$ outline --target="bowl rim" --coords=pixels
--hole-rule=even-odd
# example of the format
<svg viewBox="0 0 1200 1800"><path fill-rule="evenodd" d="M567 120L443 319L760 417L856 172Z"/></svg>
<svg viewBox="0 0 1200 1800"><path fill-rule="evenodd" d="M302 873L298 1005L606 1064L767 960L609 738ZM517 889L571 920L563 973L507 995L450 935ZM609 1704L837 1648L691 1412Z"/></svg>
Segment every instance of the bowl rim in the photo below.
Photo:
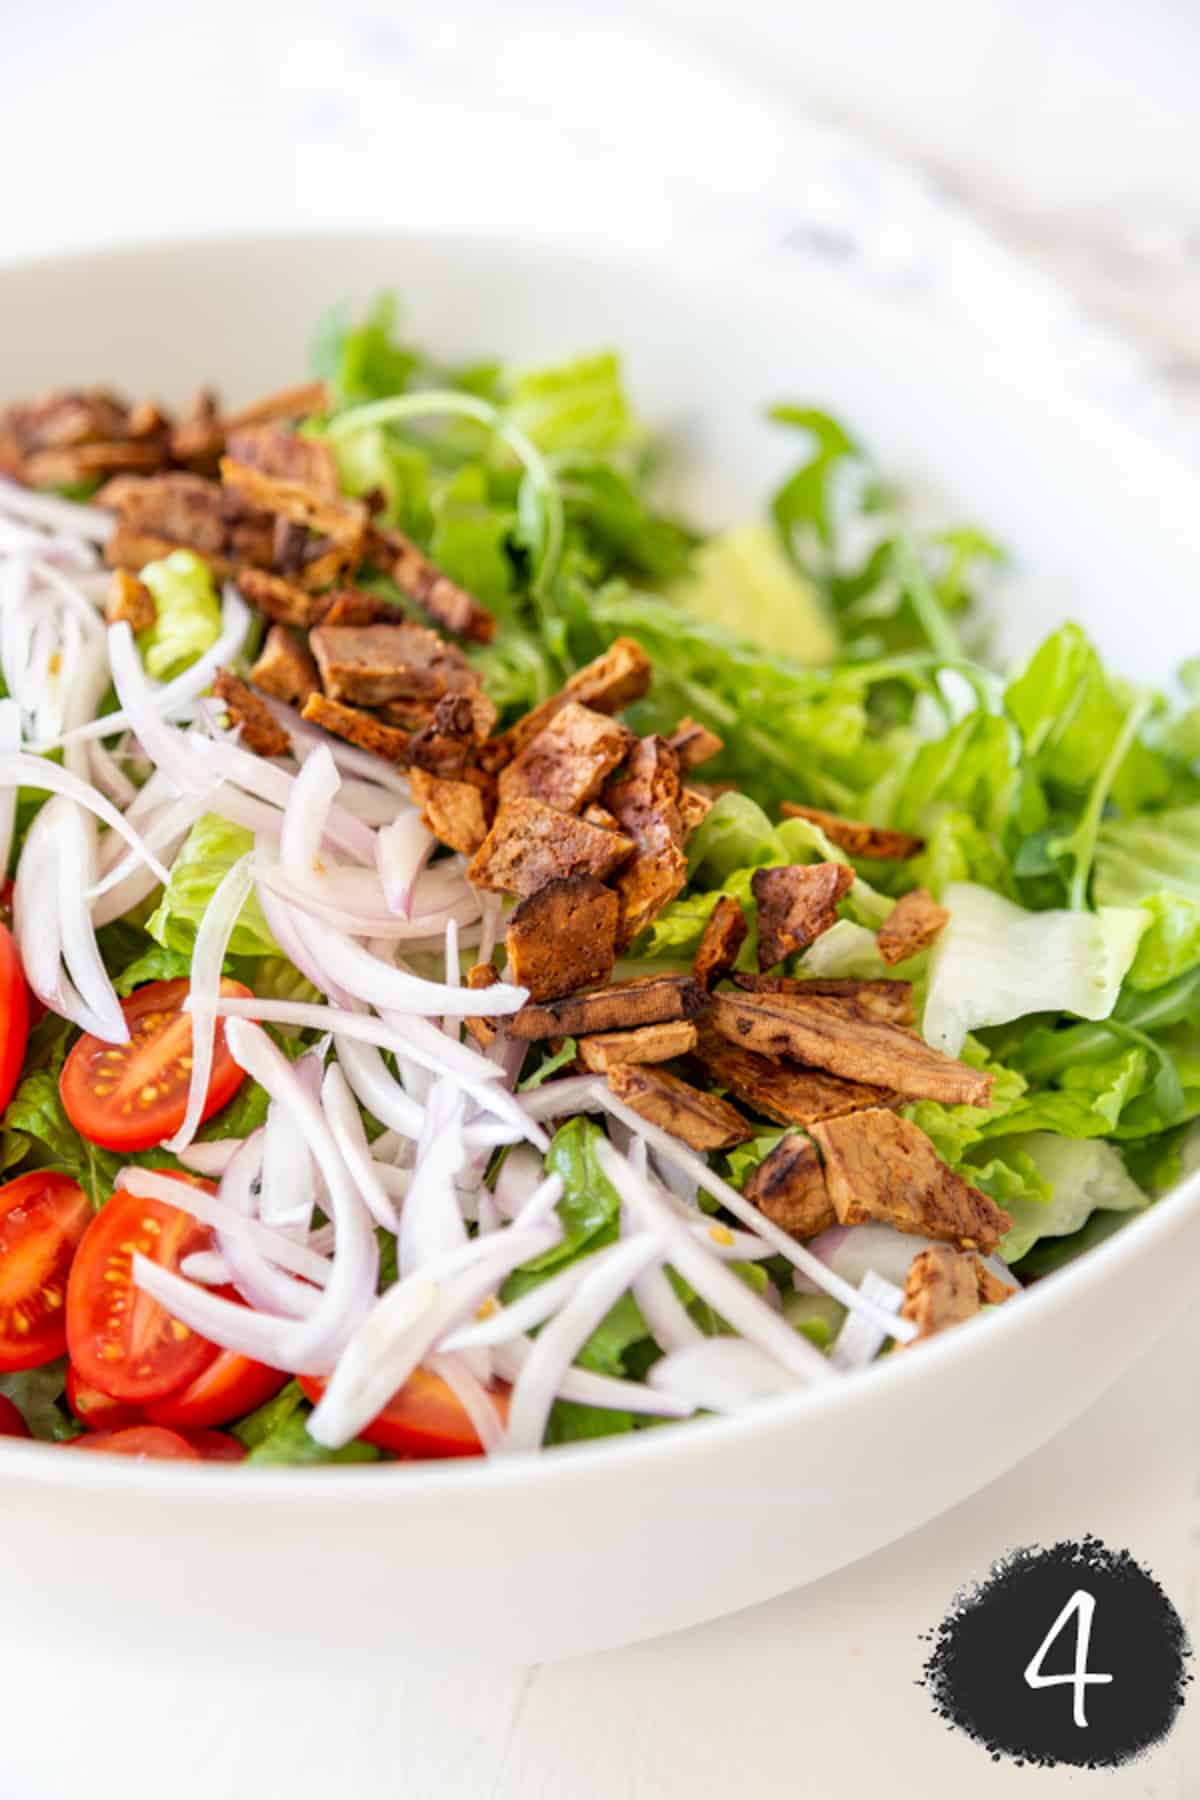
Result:
<svg viewBox="0 0 1200 1800"><path fill-rule="evenodd" d="M993 1344L1025 1331L1023 1320L1093 1286L1200 1209L1200 1168L1102 1243L1021 1295L1019 1306L992 1308L966 1332L949 1332L922 1345L919 1357L890 1356L837 1382L822 1383L762 1403L741 1414L713 1416L686 1430L638 1430L617 1440L599 1439L556 1446L552 1457L541 1454L369 1465L257 1467L129 1462L117 1457L50 1457L61 1445L0 1438L0 1481L31 1487L176 1496L227 1506L287 1495L294 1510L339 1504L352 1494L358 1503L397 1507L410 1492L421 1504L480 1495L482 1503L534 1481L547 1489L589 1481L595 1468L647 1475L664 1461L735 1454L739 1444L770 1431L792 1431L834 1407L849 1412L922 1381L922 1371L990 1356ZM670 258L648 249L466 230L314 226L153 235L97 246L0 259L0 291L8 277L65 274L94 265L197 252L311 247L315 255L341 243L418 246L451 256L465 253L595 268L610 273L641 269L677 286L700 274L729 300L754 309L796 307L795 279L771 269L715 266L711 255L672 248ZM981 340L911 316L830 271L804 268L804 293L856 320L857 329L920 347L924 357L978 384L982 365L988 393L998 386L997 364L1029 390L1035 416L1065 418L1073 436L1122 459L1122 480L1154 494L1161 507L1164 490L1175 490L1182 509L1164 508L1178 523L1170 535L1187 537L1183 521L1200 516L1200 475L1154 441L1063 384L1047 386L1042 369L1032 385L1019 360L998 358L992 343L980 362Z"/></svg>

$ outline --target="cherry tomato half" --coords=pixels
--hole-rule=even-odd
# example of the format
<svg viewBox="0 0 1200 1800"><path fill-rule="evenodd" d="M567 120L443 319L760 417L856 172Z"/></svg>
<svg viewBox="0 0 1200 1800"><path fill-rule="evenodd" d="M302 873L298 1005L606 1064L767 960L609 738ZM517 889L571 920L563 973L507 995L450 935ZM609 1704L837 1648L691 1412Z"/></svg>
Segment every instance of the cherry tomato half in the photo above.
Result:
<svg viewBox="0 0 1200 1800"><path fill-rule="evenodd" d="M66 1447L77 1450L96 1451L142 1459L187 1460L201 1460L201 1451L176 1432L154 1425L137 1425L119 1430L90 1432L75 1439Z"/></svg>
<svg viewBox="0 0 1200 1800"><path fill-rule="evenodd" d="M176 1319L132 1281L132 1255L136 1251L176 1274L183 1257L209 1246L212 1232L189 1214L158 1199L139 1199L119 1189L87 1228L76 1254L67 1288L67 1344L78 1379L117 1399L139 1404L165 1397L190 1384L219 1354L218 1347ZM213 1184L178 1174L173 1179L189 1180L211 1192Z"/></svg>
<svg viewBox="0 0 1200 1800"><path fill-rule="evenodd" d="M0 1188L0 1370L19 1370L40 1366L61 1356L66 1348L65 1303L71 1262L91 1218L90 1202L77 1183L62 1174L31 1172Z"/></svg>
<svg viewBox="0 0 1200 1800"><path fill-rule="evenodd" d="M17 1085L24 1058L29 1028L29 993L14 942L6 925L0 923L0 1111L7 1106Z"/></svg>
<svg viewBox="0 0 1200 1800"><path fill-rule="evenodd" d="M74 1417L86 1430L115 1431L144 1421L141 1409L112 1397L83 1380L74 1365L69 1365L66 1378L66 1398Z"/></svg>
<svg viewBox="0 0 1200 1800"><path fill-rule="evenodd" d="M180 1434L199 1455L205 1461L242 1462L248 1453L244 1445L235 1438L224 1432L203 1429L186 1431Z"/></svg>
<svg viewBox="0 0 1200 1800"><path fill-rule="evenodd" d="M0 1437L31 1438L32 1434L22 1414L13 1402L4 1396L0 1396Z"/></svg>
<svg viewBox="0 0 1200 1800"><path fill-rule="evenodd" d="M364 1440L399 1455L427 1459L483 1455L483 1447L468 1416L451 1388L441 1378L419 1367L371 1424L358 1435ZM307 1397L315 1403L322 1397L328 1382L319 1377L301 1376L298 1381ZM501 1424L506 1423L509 1397L506 1389L490 1394Z"/></svg>
<svg viewBox="0 0 1200 1800"><path fill-rule="evenodd" d="M187 1386L145 1406L145 1417L150 1421L176 1429L194 1430L215 1427L240 1418L277 1394L289 1378L287 1374L228 1350L223 1350Z"/></svg>
<svg viewBox="0 0 1200 1800"><path fill-rule="evenodd" d="M192 1032L190 1016L181 1010L191 984L185 979L151 983L139 988L121 1004L131 1035L125 1045L111 1045L88 1033L81 1037L68 1055L59 1081L63 1107L76 1130L93 1144L118 1151L153 1148L178 1130L185 1116L191 1066ZM213 1066L202 1116L205 1120L230 1100L245 1077L226 1047L223 1025L218 1021L215 1036ZM220 988L224 997L249 997L249 989L225 979Z"/></svg>

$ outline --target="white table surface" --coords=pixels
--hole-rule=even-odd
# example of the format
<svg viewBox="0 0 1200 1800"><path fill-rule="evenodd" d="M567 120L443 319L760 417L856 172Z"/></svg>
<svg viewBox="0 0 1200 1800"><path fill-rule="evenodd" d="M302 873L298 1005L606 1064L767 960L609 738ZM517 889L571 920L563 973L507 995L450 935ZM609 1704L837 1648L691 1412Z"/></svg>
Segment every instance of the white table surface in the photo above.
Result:
<svg viewBox="0 0 1200 1800"><path fill-rule="evenodd" d="M1200 209L1195 188L1200 15L1184 0L1098 0L848 1L834 10L805 0L649 0L642 6L454 0L432 6L212 3L191 15L130 0L95 8L48 0L7 14L0 80L0 257L157 233L298 222L448 223L555 235L560 218L604 241L709 240L749 264L831 260L901 304L1019 342L1188 454L1200 453L1194 322L1200 291ZM802 1794L837 1800L1033 1793L1181 1800L1200 1782L1200 1701L1193 1700L1165 1748L1113 1776L999 1766L935 1719L917 1682L924 1645L955 1589L1011 1546L1092 1532L1149 1563L1196 1631L1200 1624L1200 1318L1184 1322L1075 1427L991 1488L901 1544L798 1595L668 1640L538 1670L421 1671L398 1623L396 1662L368 1673L331 1667L319 1692L301 1691L288 1667L215 1669L203 1683L145 1663L134 1643L104 1668L72 1666L68 1645L49 1668L0 1634L0 1800L229 1797L401 1795L417 1800L693 1800ZM1086 320L1080 301L1129 330L1123 338Z"/></svg>

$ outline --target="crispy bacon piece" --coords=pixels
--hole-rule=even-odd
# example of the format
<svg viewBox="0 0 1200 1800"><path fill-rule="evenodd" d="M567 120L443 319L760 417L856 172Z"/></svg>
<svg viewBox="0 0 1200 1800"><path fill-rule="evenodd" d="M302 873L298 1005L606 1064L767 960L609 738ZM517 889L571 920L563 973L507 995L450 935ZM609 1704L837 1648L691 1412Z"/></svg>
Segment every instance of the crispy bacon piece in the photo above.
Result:
<svg viewBox="0 0 1200 1800"><path fill-rule="evenodd" d="M468 781L441 777L415 767L411 772L410 782L413 799L421 808L423 821L441 842L462 855L472 856L479 850L487 835L487 811L485 795L477 785Z"/></svg>
<svg viewBox="0 0 1200 1800"><path fill-rule="evenodd" d="M688 839L692 833L703 821L714 803L710 797L699 789L685 784L681 786L679 808L684 841Z"/></svg>
<svg viewBox="0 0 1200 1800"><path fill-rule="evenodd" d="M469 1035L473 1038L480 1049L486 1050L490 1048L495 1039L497 1028L494 1018L466 1017L463 1022ZM499 975L491 963L481 963L472 966L467 975L467 987L473 991L480 991L498 983Z"/></svg>
<svg viewBox="0 0 1200 1800"><path fill-rule="evenodd" d="M733 984L747 992L806 995L836 1001L849 1011L905 1027L913 1026L915 1019L911 982L893 979L797 978L736 971L732 975Z"/></svg>
<svg viewBox="0 0 1200 1800"><path fill-rule="evenodd" d="M318 598L324 608L319 621L324 626L368 626L395 616L397 610L379 597L355 588L343 588Z"/></svg>
<svg viewBox="0 0 1200 1800"><path fill-rule="evenodd" d="M565 812L577 812L597 797L608 776L619 766L636 740L633 733L617 721L570 700L501 772L498 779L502 803L526 794Z"/></svg>
<svg viewBox="0 0 1200 1800"><path fill-rule="evenodd" d="M509 918L505 941L516 984L528 988L533 1001L552 999L608 980L613 968L618 914L617 895L593 876L585 874L554 880L519 902Z"/></svg>
<svg viewBox="0 0 1200 1800"><path fill-rule="evenodd" d="M333 403L331 393L325 381L317 380L274 391L229 415L225 422L227 431L233 432L245 427L296 421L312 414L330 411Z"/></svg>
<svg viewBox="0 0 1200 1800"><path fill-rule="evenodd" d="M877 935L880 956L889 966L902 962L924 950L933 942L949 920L949 912L934 901L926 889L918 888L901 897L885 920Z"/></svg>
<svg viewBox="0 0 1200 1800"><path fill-rule="evenodd" d="M811 1142L799 1133L787 1133L745 1180L743 1192L769 1220L798 1239L811 1239L837 1222L836 1212L829 1196L819 1155Z"/></svg>
<svg viewBox="0 0 1200 1800"><path fill-rule="evenodd" d="M121 490L119 500L119 524L136 537L165 541L169 548L188 547L207 557L220 557L226 548L228 526L220 490L212 483L186 472L168 472L128 484Z"/></svg>
<svg viewBox="0 0 1200 1800"><path fill-rule="evenodd" d="M237 578L237 586L244 599L278 624L304 629L317 623L325 610L324 600L281 575L257 568L240 569Z"/></svg>
<svg viewBox="0 0 1200 1800"><path fill-rule="evenodd" d="M853 872L848 866L833 861L806 865L793 865L756 869L750 882L757 907L759 968L763 972L777 965L787 956L806 947L836 922L838 905L853 884Z"/></svg>
<svg viewBox="0 0 1200 1800"><path fill-rule="evenodd" d="M172 461L186 465L198 473L215 476L225 441L225 427L220 418L216 396L211 389L201 389L195 394L186 411L170 430L169 449Z"/></svg>
<svg viewBox="0 0 1200 1800"><path fill-rule="evenodd" d="M369 713L337 702L318 692L313 692L307 699L302 710L302 718L341 738L390 762L402 764L407 761L410 739L409 733L387 725Z"/></svg>
<svg viewBox="0 0 1200 1800"><path fill-rule="evenodd" d="M578 1040L578 1060L586 1070L603 1073L619 1063L647 1064L668 1061L686 1054L696 1045L696 1026L689 1020L676 1020L625 1030L586 1036Z"/></svg>
<svg viewBox="0 0 1200 1800"><path fill-rule="evenodd" d="M156 623L157 609L153 595L148 587L127 570L118 568L111 575L105 597L105 616L108 623L128 622L135 633L148 629Z"/></svg>
<svg viewBox="0 0 1200 1800"><path fill-rule="evenodd" d="M159 440L122 440L109 442L101 441L69 447L47 449L31 453L24 461L23 477L31 485L37 487L69 487L120 474L148 475L162 468L166 460L165 447Z"/></svg>
<svg viewBox="0 0 1200 1800"><path fill-rule="evenodd" d="M233 725L240 728L240 743L253 753L266 757L286 755L291 747L291 738L260 698L246 684L226 668L218 669L213 685L214 693L224 706Z"/></svg>
<svg viewBox="0 0 1200 1800"><path fill-rule="evenodd" d="M262 651L249 672L249 679L259 689L288 704L303 708L311 694L319 692L320 684L316 665L306 646L283 625L273 625L268 632Z"/></svg>
<svg viewBox="0 0 1200 1800"><path fill-rule="evenodd" d="M681 720L666 740L677 756L681 770L687 772L719 754L724 747L723 741L707 727L689 717Z"/></svg>
<svg viewBox="0 0 1200 1800"><path fill-rule="evenodd" d="M695 1058L718 1085L729 1088L738 1100L760 1115L781 1124L807 1127L818 1121L892 1103L894 1095L879 1087L834 1076L825 1071L804 1067L792 1061L773 1059L732 1043L702 1021Z"/></svg>
<svg viewBox="0 0 1200 1800"><path fill-rule="evenodd" d="M687 883L687 861L683 852L684 830L680 808L681 788L677 756L661 737L649 737L637 742L619 773L607 785L602 799L617 819L622 832L636 845L636 853L621 870L616 885L622 903L618 948L626 948Z"/></svg>
<svg viewBox="0 0 1200 1800"><path fill-rule="evenodd" d="M463 775L477 745L474 712L470 698L464 694L445 694L436 703L429 717L413 737L409 755L413 765L436 775L452 778Z"/></svg>
<svg viewBox="0 0 1200 1800"><path fill-rule="evenodd" d="M322 561L329 560L339 566L351 566L361 560L365 544L368 513L362 502L326 493L306 482L275 475L226 455L220 462L221 482L227 494L232 493L246 508L276 514L292 524L303 527L320 539L328 539L330 548ZM306 571L307 579L317 586L313 563Z"/></svg>
<svg viewBox="0 0 1200 1800"><path fill-rule="evenodd" d="M328 445L319 441L302 438L275 425L266 423L227 428L226 454L235 463L264 475L312 489L315 494L335 498L339 492L337 469L333 454Z"/></svg>
<svg viewBox="0 0 1200 1800"><path fill-rule="evenodd" d="M642 1117L664 1129L701 1153L730 1148L753 1135L753 1127L731 1106L714 1094L706 1094L661 1068L623 1062L612 1065L606 1073L609 1089Z"/></svg>
<svg viewBox="0 0 1200 1800"><path fill-rule="evenodd" d="M703 990L709 991L730 974L748 934L748 926L741 903L732 896L722 895L709 918L693 962L693 975Z"/></svg>
<svg viewBox="0 0 1200 1800"><path fill-rule="evenodd" d="M617 638L602 655L573 674L560 692L547 698L485 746L485 765L496 771L518 755L530 741L546 728L557 712L573 700L598 712L613 715L648 692L652 671L650 659L633 639Z"/></svg>
<svg viewBox="0 0 1200 1800"><path fill-rule="evenodd" d="M592 826L526 795L501 806L487 836L467 871L469 881L481 888L523 896L537 891L551 880L577 874L591 874L604 880L629 858L634 846L629 838Z"/></svg>
<svg viewBox="0 0 1200 1800"><path fill-rule="evenodd" d="M397 586L442 627L458 636L484 643L490 642L495 635L496 619L482 604L448 577L403 533L391 528L373 527L367 544L373 561L391 575Z"/></svg>
<svg viewBox="0 0 1200 1800"><path fill-rule="evenodd" d="M974 1315L981 1305L1002 1303L1014 1295L1018 1289L999 1280L975 1254L965 1254L945 1246L937 1245L924 1250L914 1258L908 1272L900 1314L919 1328L909 1347L927 1340L941 1331Z"/></svg>
<svg viewBox="0 0 1200 1800"><path fill-rule="evenodd" d="M419 625L406 623L359 626L320 625L310 633L310 645L321 672L324 689L334 699L371 706L395 699L434 701L447 692L447 681L441 667L443 644L436 634Z"/></svg>
<svg viewBox="0 0 1200 1800"><path fill-rule="evenodd" d="M853 1081L865 1082L911 1099L934 1099L946 1104L988 1105L993 1078L944 1055L905 1029L875 1018L850 1014L838 1000L794 994L751 994L723 992L712 995L710 1016L714 1028L730 1041L769 1057L789 1058Z"/></svg>
<svg viewBox="0 0 1200 1800"><path fill-rule="evenodd" d="M814 1124L811 1131L824 1156L826 1183L840 1223L850 1226L877 1218L901 1231L991 1253L1013 1221L987 1195L972 1186L940 1159L930 1138L912 1122L888 1110L876 1109Z"/></svg>
<svg viewBox="0 0 1200 1800"><path fill-rule="evenodd" d="M924 839L912 834L874 826L819 809L785 801L780 809L785 818L801 818L817 825L831 842L851 856L866 860L905 860L917 854L924 848Z"/></svg>
<svg viewBox="0 0 1200 1800"><path fill-rule="evenodd" d="M506 1023L513 1036L530 1040L551 1037L580 1037L619 1030L625 1031L663 1022L694 1019L704 1006L704 995L689 976L643 976L541 1004L528 1003Z"/></svg>

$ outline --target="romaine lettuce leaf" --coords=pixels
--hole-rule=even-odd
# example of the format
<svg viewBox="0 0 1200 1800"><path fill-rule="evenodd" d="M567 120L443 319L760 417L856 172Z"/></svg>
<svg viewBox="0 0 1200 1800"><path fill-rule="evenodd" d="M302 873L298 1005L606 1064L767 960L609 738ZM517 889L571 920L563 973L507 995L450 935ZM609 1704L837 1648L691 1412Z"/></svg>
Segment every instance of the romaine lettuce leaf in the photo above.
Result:
<svg viewBox="0 0 1200 1800"><path fill-rule="evenodd" d="M221 629L220 604L208 564L192 552L181 549L145 566L139 576L154 596L157 612L155 624L137 635L137 645L148 674L157 681L168 681L185 670L219 638Z"/></svg>
<svg viewBox="0 0 1200 1800"><path fill-rule="evenodd" d="M544 454L570 453L602 456L629 445L639 433L623 389L619 356L613 351L602 351L553 365L503 373L500 384L505 414Z"/></svg>
<svg viewBox="0 0 1200 1800"><path fill-rule="evenodd" d="M252 833L213 814L204 814L191 829L172 865L169 881L145 929L163 947L190 956L198 927L218 885L233 864L254 848ZM279 949L270 933L255 894L248 895L229 940L229 953L234 956L280 957Z"/></svg>
<svg viewBox="0 0 1200 1800"><path fill-rule="evenodd" d="M1028 1182L995 1195L1013 1218L1013 1225L997 1249L1009 1263L1017 1263L1040 1238L1068 1236L1078 1231L1097 1210L1125 1213L1144 1209L1150 1202L1129 1175L1118 1149L1100 1139L1071 1139L1047 1131L1010 1137L993 1148L999 1160L1019 1170L1018 1158L1028 1160L1045 1192L1039 1195Z"/></svg>

